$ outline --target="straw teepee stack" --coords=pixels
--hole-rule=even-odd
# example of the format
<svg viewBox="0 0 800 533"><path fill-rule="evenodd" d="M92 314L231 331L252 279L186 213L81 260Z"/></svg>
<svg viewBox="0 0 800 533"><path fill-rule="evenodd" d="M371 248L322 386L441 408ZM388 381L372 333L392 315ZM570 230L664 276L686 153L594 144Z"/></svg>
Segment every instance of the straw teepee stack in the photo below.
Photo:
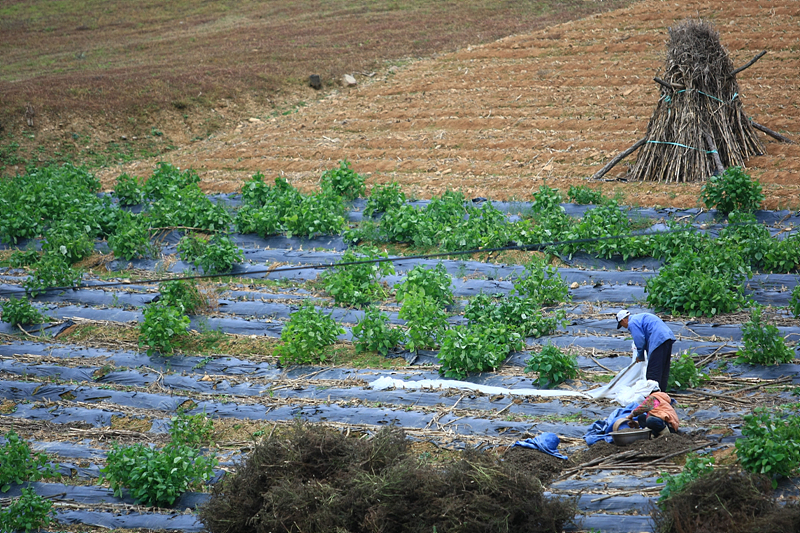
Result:
<svg viewBox="0 0 800 533"><path fill-rule="evenodd" d="M651 118L630 179L666 182L685 182L702 180L731 166L743 166L748 157L763 154L765 150L746 115L740 98L736 74L754 63L763 53L735 71L732 61L720 41L718 32L705 21L687 20L670 29L667 55L663 76L655 79L661 89L661 97Z"/></svg>

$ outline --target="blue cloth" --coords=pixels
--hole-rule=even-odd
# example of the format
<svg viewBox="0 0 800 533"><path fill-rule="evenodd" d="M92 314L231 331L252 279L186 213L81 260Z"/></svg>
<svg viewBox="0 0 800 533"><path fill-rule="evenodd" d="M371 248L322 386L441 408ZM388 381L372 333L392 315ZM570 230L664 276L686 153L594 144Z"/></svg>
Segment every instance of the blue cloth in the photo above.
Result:
<svg viewBox="0 0 800 533"><path fill-rule="evenodd" d="M631 315L628 320L628 329L632 336L635 346L641 357L643 357L645 351L649 355L664 342L668 340L676 340L675 336L670 329L660 318L650 313L642 313Z"/></svg>
<svg viewBox="0 0 800 533"><path fill-rule="evenodd" d="M562 459L568 459L568 457L558 452L557 449L561 441L555 433L543 433L532 439L530 438L515 442L512 447L518 446L535 449L556 457Z"/></svg>
<svg viewBox="0 0 800 533"><path fill-rule="evenodd" d="M613 438L607 434L612 431L614 422L620 418L626 418L639 404L634 402L626 406L615 410L606 420L599 420L593 423L583 438L589 446L601 440L604 440L609 443L613 443Z"/></svg>

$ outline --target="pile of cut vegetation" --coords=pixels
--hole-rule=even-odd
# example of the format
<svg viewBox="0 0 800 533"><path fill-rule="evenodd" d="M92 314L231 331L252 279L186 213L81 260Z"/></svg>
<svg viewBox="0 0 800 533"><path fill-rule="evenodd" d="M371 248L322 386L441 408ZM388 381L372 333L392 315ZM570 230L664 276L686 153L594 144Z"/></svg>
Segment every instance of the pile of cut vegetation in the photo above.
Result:
<svg viewBox="0 0 800 533"><path fill-rule="evenodd" d="M200 519L211 533L322 532L479 532L559 532L577 513L575 501L545 496L543 486L533 473L514 468L487 454L469 450L448 463L432 464L410 450L404 431L386 427L370 438L348 436L328 427L297 423L282 437L272 436L257 444L248 458L213 488L212 498L200 511Z"/></svg>

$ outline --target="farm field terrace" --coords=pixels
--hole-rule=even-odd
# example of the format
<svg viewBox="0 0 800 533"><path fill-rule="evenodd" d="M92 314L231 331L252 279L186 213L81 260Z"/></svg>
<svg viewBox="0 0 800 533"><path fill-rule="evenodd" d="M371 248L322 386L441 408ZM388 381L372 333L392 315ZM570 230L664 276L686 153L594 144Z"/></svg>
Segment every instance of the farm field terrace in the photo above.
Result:
<svg viewBox="0 0 800 533"><path fill-rule="evenodd" d="M686 451L702 448L723 464L737 462L734 443L743 439L742 423L758 407L794 406L797 381L797 252L794 213L764 211L722 218L714 210L630 208L587 188L563 191L543 186L526 202L476 202L453 190L426 201L410 200L398 184L365 190L363 177L344 160L321 175L321 190L305 195L287 182L254 175L237 194L204 196L195 172L160 163L146 182L121 176L112 194L97 194L100 185L91 173L70 166L34 171L4 189L3 200L14 207L5 218L2 282L3 314L42 313L27 327L3 323L0 359L3 428L28 440L62 476L33 483L36 494L55 497L58 522L115 528L199 530L205 525L185 509L205 508L209 489L194 485L178 491L174 501L143 501L128 490L117 492L98 477L121 448L139 443L168 449L192 427L189 449L210 461L207 478L216 483L262 441L327 439L324 427L383 443L382 426L402 430L412 456L439 468L476 449L536 476L555 498L577 498L573 530L643 531L653 527L648 510L661 491L660 472L679 473ZM605 419L618 405L608 400L523 395L524 389L550 387L567 395L600 386L630 363L630 337L617 329L613 314L621 308L658 311L677 336L673 373L686 381L674 393L682 420L682 434L642 443L636 454L619 460L620 448L602 441L587 448L583 438L594 421ZM778 359L742 363L752 324L758 321L786 346ZM508 445L543 432L557 433L567 460ZM413 383L442 376L500 389L415 388ZM385 247L403 255L391 262L359 264L361 258L387 258ZM556 241L533 250L471 251ZM546 372L541 361L564 361L561 375ZM707 294L696 289L714 280L726 281ZM14 218L41 221L41 228L11 223ZM395 380L388 389L371 385L380 378ZM777 490L791 500L784 477ZM686 268L685 257L696 258L697 270ZM213 273L216 277L165 281ZM18 304L28 291L30 310ZM439 250L445 257L415 257ZM23 201L35 191L39 203ZM16 485L7 496L22 495Z"/></svg>

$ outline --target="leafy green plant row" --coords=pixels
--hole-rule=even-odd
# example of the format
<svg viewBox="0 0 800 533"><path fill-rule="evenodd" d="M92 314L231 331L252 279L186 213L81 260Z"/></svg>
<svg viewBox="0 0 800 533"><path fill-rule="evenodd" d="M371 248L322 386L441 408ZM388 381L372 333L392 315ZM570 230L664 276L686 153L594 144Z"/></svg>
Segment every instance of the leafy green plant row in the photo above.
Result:
<svg viewBox="0 0 800 533"><path fill-rule="evenodd" d="M453 303L451 279L441 263L433 268L416 267L409 272L404 282L397 287L397 298L402 304L398 317L406 321L405 329L389 327L387 316L374 307L368 307L363 318L353 327L353 342L357 352L374 351L384 354L402 344L409 351L440 348L441 373L446 377L463 378L469 374L498 368L512 351L523 349L526 336L538 337L550 334L565 323L565 312L561 309L546 314L541 306L563 301L568 297L567 288L557 271L538 263L532 263L526 267L526 273L515 284L518 294L498 299L482 294L473 299L463 314L469 321L469 325L450 327L446 307ZM326 361L328 349L344 331L328 314L306 301L298 312L293 313L281 336L283 343L277 350L283 364L310 364ZM325 284L337 299L343 295L365 295L367 300L373 298L380 289L375 282L379 272L376 264L343 266L332 271L325 277ZM571 374L554 369L552 376L549 368L539 370L545 384L560 383ZM344 258L350 262L356 256Z"/></svg>

